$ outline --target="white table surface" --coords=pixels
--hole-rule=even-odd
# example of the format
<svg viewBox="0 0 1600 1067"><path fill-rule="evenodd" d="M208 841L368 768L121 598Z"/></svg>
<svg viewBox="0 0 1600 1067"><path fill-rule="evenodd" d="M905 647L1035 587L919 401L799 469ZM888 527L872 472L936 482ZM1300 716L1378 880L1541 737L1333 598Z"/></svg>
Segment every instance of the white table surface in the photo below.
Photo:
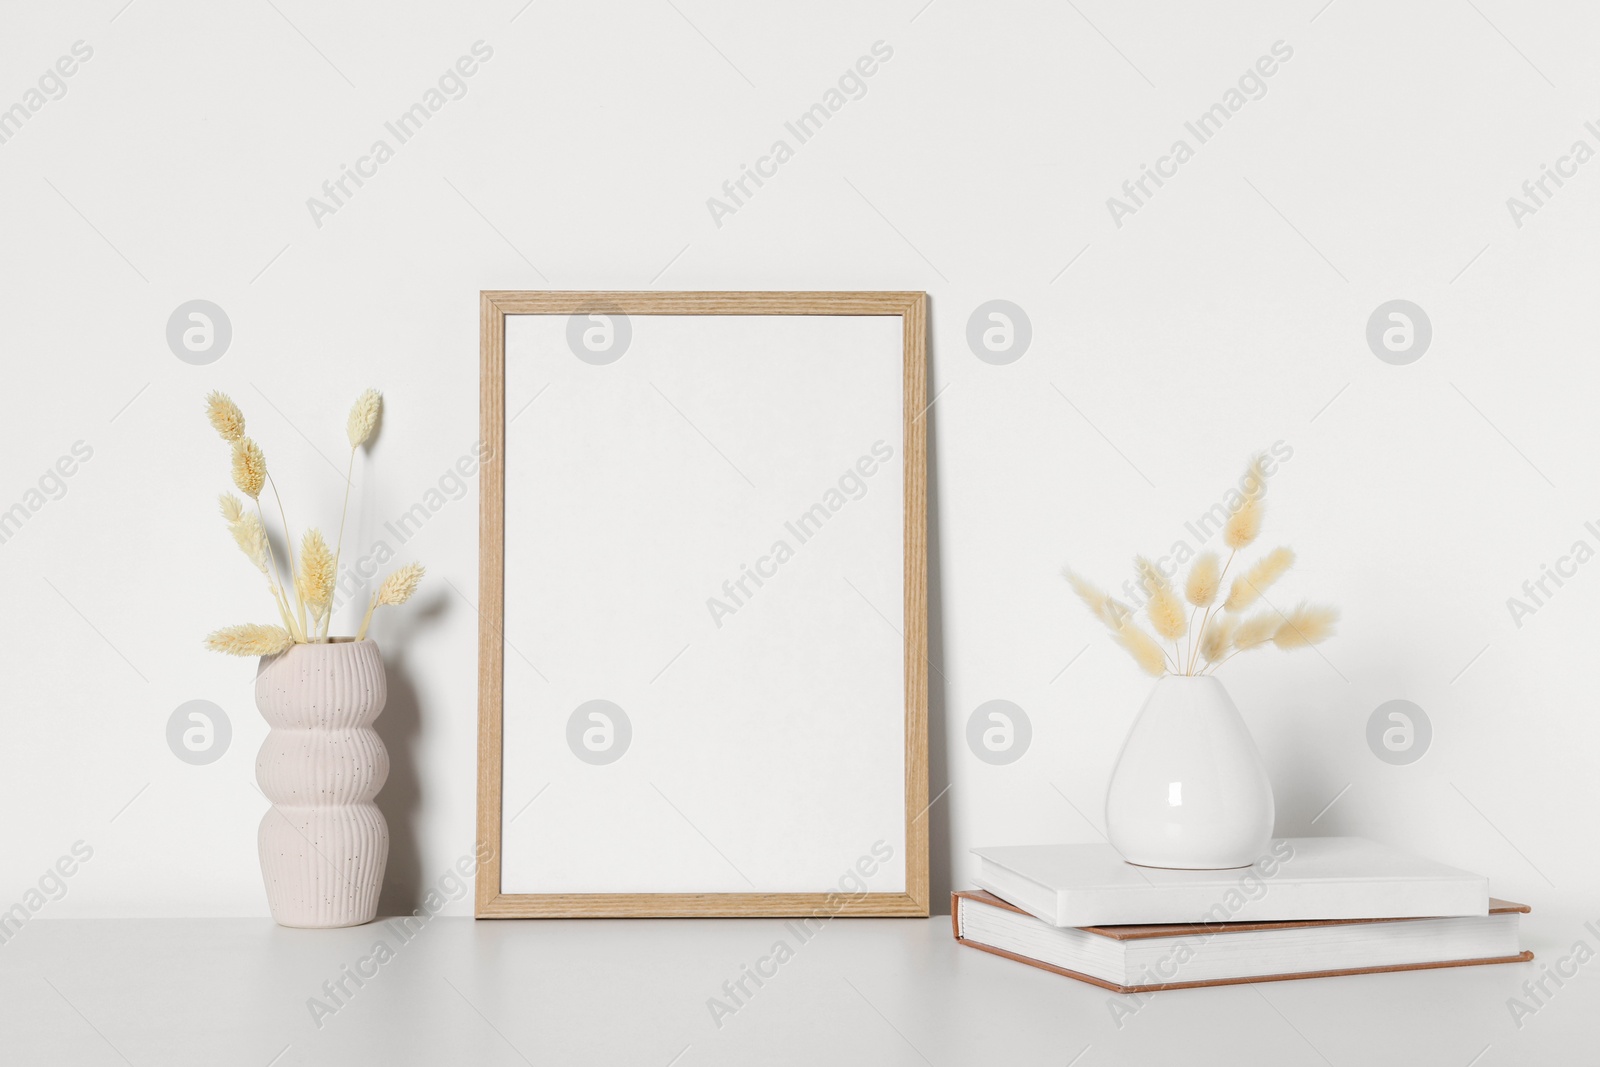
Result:
<svg viewBox="0 0 1600 1067"><path fill-rule="evenodd" d="M957 945L944 915L928 920L834 920L803 945L719 1028L706 1002L787 934L781 920L491 921L438 917L406 944L383 923L337 931L289 931L262 919L108 920L36 919L0 948L0 1060L7 1064L140 1065L470 1064L477 1066L586 1063L684 1067L712 1064L1077 1064L1209 1063L1294 1065L1445 1064L1453 1067L1600 1062L1600 960L1586 964L1518 1029L1506 1001L1581 938L1600 948L1581 916L1549 916L1525 928L1524 942L1540 956L1534 963L1174 991L1150 996L1119 1028L1108 1006L1127 998ZM395 954L339 1010L316 1025L306 1002L384 940Z"/></svg>

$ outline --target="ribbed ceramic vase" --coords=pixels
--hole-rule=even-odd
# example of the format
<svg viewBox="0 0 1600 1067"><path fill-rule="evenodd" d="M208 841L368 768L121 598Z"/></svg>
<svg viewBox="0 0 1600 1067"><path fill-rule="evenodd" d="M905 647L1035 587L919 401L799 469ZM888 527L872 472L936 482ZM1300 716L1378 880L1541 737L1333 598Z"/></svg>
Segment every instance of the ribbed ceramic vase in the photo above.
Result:
<svg viewBox="0 0 1600 1067"><path fill-rule="evenodd" d="M1246 725L1223 685L1215 677L1167 676L1158 680L1126 739L1109 784L1106 803L1107 838L1126 861L1142 866L1187 869L1222 869L1249 866L1267 850L1274 824L1274 804L1269 777Z"/></svg>
<svg viewBox="0 0 1600 1067"><path fill-rule="evenodd" d="M386 678L378 648L373 642L345 640L324 644L295 644L282 654L260 660L256 685L256 704L271 728L256 760L257 781L272 805L258 827L259 860L273 917L280 925L301 928L334 928L364 924L374 919L389 846L388 827L374 800L389 774L388 753L372 726L386 701Z"/></svg>

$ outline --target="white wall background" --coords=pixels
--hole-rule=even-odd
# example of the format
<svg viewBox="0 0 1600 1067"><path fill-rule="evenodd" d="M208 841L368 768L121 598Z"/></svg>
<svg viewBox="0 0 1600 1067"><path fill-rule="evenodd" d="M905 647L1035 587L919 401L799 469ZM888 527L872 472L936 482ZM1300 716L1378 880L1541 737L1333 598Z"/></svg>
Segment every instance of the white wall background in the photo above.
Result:
<svg viewBox="0 0 1600 1067"><path fill-rule="evenodd" d="M932 1L759 5L707 2L206 5L188 0L10 6L0 40L0 106L9 106L80 39L94 57L0 149L1 269L0 507L10 507L80 439L94 455L0 550L0 646L5 678L0 903L10 903L79 838L95 850L51 915L266 915L256 862L253 755L265 730L251 703L252 667L202 650L208 629L265 614L257 585L213 515L226 455L199 415L202 395L221 387L242 402L299 519L337 509L342 415L363 386L385 391L388 423L370 461L358 464L351 543L364 551L470 449L477 433L477 291L481 288L923 288L932 293L935 787L936 889L965 882L969 846L1046 839L1095 841L1110 763L1147 685L1070 599L1056 572L1065 561L1119 583L1132 551L1161 551L1234 481L1250 451L1283 440L1294 452L1270 488L1266 543L1291 542L1302 561L1279 592L1342 604L1342 635L1320 654L1263 654L1226 672L1273 772L1281 833L1362 833L1490 874L1497 893L1534 903L1539 936L1566 945L1579 931L1557 919L1595 896L1593 670L1600 564L1588 564L1518 629L1505 606L1523 582L1595 532L1593 302L1600 163L1588 163L1519 229L1505 200L1591 131L1600 15L1582 5L1347 0L1213 5ZM476 487L400 549L431 566L421 603L379 616L396 696L381 725L397 764L384 803L397 837L385 909L406 908L473 840ZM1117 228L1104 203L1281 39L1294 57L1144 208ZM339 212L314 225L305 203L481 39L494 56ZM894 56L744 207L715 225L705 203L881 39ZM1017 701L1034 723L1032 748L1010 767L979 763L963 739L971 710L994 697ZM1363 738L1373 708L1399 696L1423 706L1436 731L1429 753L1410 767L1379 762ZM1416 301L1433 321L1432 349L1409 367L1380 363L1363 339L1372 309L1395 297ZM166 748L166 718L189 699L215 700L232 718L233 747L214 765L190 767ZM202 368L176 360L163 334L173 308L198 297L225 308L235 335L223 359ZM1034 340L1015 364L981 363L964 341L972 309L1000 297L1027 310Z"/></svg>

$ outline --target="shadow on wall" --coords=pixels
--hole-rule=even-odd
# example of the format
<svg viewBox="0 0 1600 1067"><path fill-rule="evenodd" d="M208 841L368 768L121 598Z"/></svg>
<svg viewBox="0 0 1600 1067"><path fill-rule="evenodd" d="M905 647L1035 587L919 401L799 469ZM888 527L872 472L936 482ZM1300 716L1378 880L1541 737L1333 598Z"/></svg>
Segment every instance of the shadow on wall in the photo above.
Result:
<svg viewBox="0 0 1600 1067"><path fill-rule="evenodd" d="M445 614L448 600L441 591L434 595L387 634L380 646L384 653L388 693L385 708L373 725L389 754L390 774L376 801L390 831L390 848L378 909L378 915L408 915L421 906L428 882L423 870L417 822L423 805L423 793L418 772L417 750L422 728L422 712L405 653L417 631Z"/></svg>
<svg viewBox="0 0 1600 1067"><path fill-rule="evenodd" d="M927 609L929 676L928 713L928 798L933 802L924 817L929 822L930 914L948 914L954 862L951 840L951 794L939 795L951 781L947 720L947 680L943 672L944 652L940 542L938 516L939 484L936 440L937 406L925 411L927 442L927 529L926 533L928 581ZM938 395L930 374L934 363L934 332L930 330L927 337L929 378L927 397ZM928 320L932 322L931 299Z"/></svg>
<svg viewBox="0 0 1600 1067"><path fill-rule="evenodd" d="M1275 821L1273 833L1275 837L1332 836L1363 833L1358 820L1345 821L1346 803L1342 800L1353 784L1347 766L1342 769L1331 767L1327 755L1328 737L1322 730L1306 729L1284 730L1273 736L1265 733L1266 724L1255 715L1246 720L1268 770L1275 805ZM1271 702L1259 701L1287 722L1315 723L1320 719L1348 722L1354 709L1339 706L1336 720L1288 687L1273 692Z"/></svg>

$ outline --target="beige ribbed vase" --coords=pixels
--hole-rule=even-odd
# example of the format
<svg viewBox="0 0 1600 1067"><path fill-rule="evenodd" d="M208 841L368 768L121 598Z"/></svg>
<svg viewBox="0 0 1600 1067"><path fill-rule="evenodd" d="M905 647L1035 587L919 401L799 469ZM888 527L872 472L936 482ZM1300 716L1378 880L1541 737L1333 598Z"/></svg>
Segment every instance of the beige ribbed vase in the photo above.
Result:
<svg viewBox="0 0 1600 1067"><path fill-rule="evenodd" d="M257 782L273 805L260 824L258 839L261 866L273 918L281 925L300 928L334 928L364 924L374 919L389 845L388 827L374 800L389 774L388 754L371 725L386 704L386 676L377 646L371 641L336 640L327 644L295 644L282 654L260 660L256 685L257 706L271 727L256 760Z"/></svg>

